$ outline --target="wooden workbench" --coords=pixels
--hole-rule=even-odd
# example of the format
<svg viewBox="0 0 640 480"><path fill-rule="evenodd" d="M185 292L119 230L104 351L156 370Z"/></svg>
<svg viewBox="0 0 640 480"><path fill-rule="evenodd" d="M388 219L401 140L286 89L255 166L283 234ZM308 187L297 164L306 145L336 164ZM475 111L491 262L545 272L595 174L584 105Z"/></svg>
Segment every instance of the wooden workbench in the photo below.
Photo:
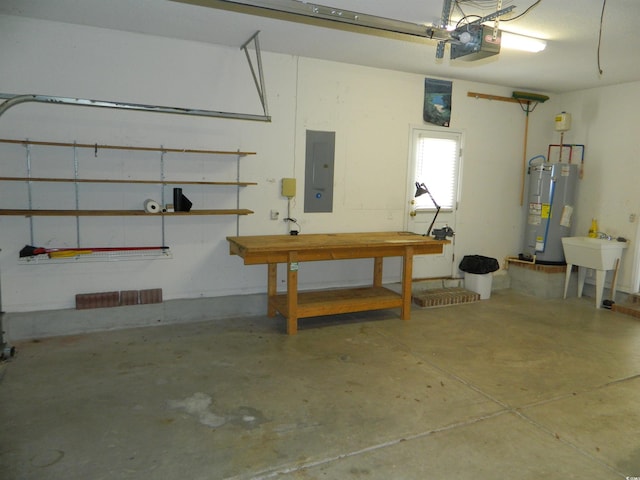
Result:
<svg viewBox="0 0 640 480"><path fill-rule="evenodd" d="M412 268L413 255L422 254L440 254L448 241L437 241L432 238L408 232L376 232L368 233L280 235L227 237L230 244L230 254L240 256L246 265L268 264L268 316L275 316L278 311L287 318L287 333L292 335L297 333L298 318L392 308L400 308L402 320L410 320ZM373 257L373 284L369 287L304 292L298 293L297 276L299 262L353 259ZM382 286L383 257L403 257L402 289L399 294ZM287 263L287 294L277 294L277 263Z"/></svg>

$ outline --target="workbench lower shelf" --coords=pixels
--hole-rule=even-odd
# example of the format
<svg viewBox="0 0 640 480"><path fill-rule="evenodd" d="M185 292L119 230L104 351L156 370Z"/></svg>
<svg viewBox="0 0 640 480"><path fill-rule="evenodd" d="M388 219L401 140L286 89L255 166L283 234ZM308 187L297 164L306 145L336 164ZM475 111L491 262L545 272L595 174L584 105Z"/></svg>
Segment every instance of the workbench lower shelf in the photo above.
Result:
<svg viewBox="0 0 640 480"><path fill-rule="evenodd" d="M397 308L402 307L402 295L384 287L362 287L360 288L345 288L341 289L299 292L297 298L297 318L303 318L335 314L351 313L364 311ZM287 294L279 294L269 299L269 306L286 317L290 316Z"/></svg>

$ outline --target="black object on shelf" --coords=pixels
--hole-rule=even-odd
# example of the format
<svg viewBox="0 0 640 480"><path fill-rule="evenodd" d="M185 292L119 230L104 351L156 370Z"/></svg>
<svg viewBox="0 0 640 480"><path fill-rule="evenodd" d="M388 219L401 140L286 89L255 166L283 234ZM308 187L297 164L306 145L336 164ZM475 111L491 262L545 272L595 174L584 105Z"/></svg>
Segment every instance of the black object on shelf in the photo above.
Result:
<svg viewBox="0 0 640 480"><path fill-rule="evenodd" d="M177 187L173 189L173 194L174 212L189 212L192 206L192 202L182 193L182 188Z"/></svg>

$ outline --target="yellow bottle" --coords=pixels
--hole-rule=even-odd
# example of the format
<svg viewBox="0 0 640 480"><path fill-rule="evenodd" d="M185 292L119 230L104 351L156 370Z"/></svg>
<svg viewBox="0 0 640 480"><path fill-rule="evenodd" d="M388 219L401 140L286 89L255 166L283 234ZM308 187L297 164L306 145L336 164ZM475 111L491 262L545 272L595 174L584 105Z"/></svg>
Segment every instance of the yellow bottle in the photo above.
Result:
<svg viewBox="0 0 640 480"><path fill-rule="evenodd" d="M593 217L591 224L591 226L589 230L588 236L592 238L596 238L597 237L598 227L597 220L594 218Z"/></svg>

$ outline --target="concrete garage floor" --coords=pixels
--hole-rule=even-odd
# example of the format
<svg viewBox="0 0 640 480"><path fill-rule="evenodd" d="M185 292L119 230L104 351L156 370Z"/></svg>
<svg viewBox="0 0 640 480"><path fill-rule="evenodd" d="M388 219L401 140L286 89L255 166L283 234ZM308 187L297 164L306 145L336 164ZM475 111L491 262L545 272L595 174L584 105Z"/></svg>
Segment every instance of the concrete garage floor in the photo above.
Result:
<svg viewBox="0 0 640 480"><path fill-rule="evenodd" d="M482 302L431 309L414 309L411 321L404 322L392 311L303 320L297 337L285 336L283 318L245 318L229 321L124 330L78 336L51 338L19 344L17 357L1 366L0 401L0 478L5 479L383 479L619 479L640 474L640 321L608 310L595 310L592 299L542 300L501 289Z"/></svg>

